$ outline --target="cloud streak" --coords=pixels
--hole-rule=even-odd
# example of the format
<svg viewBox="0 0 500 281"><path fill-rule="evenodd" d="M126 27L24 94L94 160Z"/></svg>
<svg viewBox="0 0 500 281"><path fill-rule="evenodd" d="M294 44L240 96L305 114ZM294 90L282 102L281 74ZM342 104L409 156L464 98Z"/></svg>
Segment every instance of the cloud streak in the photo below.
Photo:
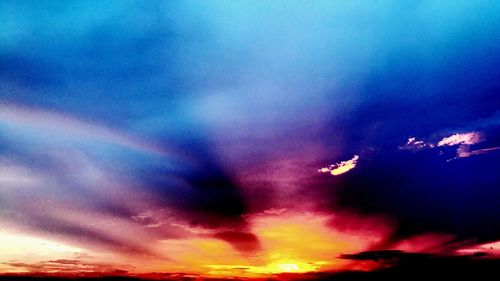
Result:
<svg viewBox="0 0 500 281"><path fill-rule="evenodd" d="M144 152L165 155L167 154L159 148L126 134L101 126L81 121L68 115L47 111L17 107L10 105L0 104L0 122L7 126L7 128L11 127L11 132L17 133L23 130L29 130L31 136L38 136L66 138L70 141L80 142L95 141L113 144Z"/></svg>
<svg viewBox="0 0 500 281"><path fill-rule="evenodd" d="M473 131L472 132L462 133L456 133L452 135L445 137L440 140L436 142L427 142L423 140L418 140L414 137L409 138L406 144L399 146L399 150L411 150L415 151L427 149L450 147L458 146L456 153L456 157L448 160L449 161L460 158L466 158L472 156L483 154L498 150L500 147L496 146L476 149L471 149L471 146L486 141L486 139L482 133Z"/></svg>

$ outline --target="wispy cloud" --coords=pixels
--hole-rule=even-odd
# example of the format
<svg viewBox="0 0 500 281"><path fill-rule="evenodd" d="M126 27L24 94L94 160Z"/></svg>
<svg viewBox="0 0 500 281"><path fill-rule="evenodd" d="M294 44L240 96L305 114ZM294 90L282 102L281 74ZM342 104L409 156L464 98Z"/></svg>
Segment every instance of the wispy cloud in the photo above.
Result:
<svg viewBox="0 0 500 281"><path fill-rule="evenodd" d="M398 147L403 150L414 150L429 149L437 147L451 146L460 145L471 145L476 144L484 140L483 136L478 132L468 132L466 133L458 133L445 137L440 140L436 142L428 141L414 137L409 137L406 143Z"/></svg>
<svg viewBox="0 0 500 281"><path fill-rule="evenodd" d="M4 128L11 128L11 131L18 133L28 129L31 137L42 136L60 140L61 138L72 141L83 142L97 141L121 146L145 152L159 154L167 154L162 149L137 137L103 126L80 120L67 114L57 113L50 111L16 106L4 104L0 104L0 123L8 126Z"/></svg>
<svg viewBox="0 0 500 281"><path fill-rule="evenodd" d="M399 146L399 149L404 150L418 150L428 148L434 148L435 146L435 144L428 142L427 142L423 140L419 140L415 137L409 137L407 141L404 145Z"/></svg>
<svg viewBox="0 0 500 281"><path fill-rule="evenodd" d="M475 131L463 133L456 133L442 138L438 141L433 142L431 141L419 140L415 137L410 137L407 142L403 145L399 146L399 150L409 150L416 151L420 150L429 149L449 147L458 146L455 157L447 160L449 161L460 158L464 158L476 155L478 155L498 150L500 149L498 146L485 148L475 149L471 149L471 146L486 141L486 138L483 133Z"/></svg>
<svg viewBox="0 0 500 281"><path fill-rule="evenodd" d="M444 146L466 145L472 145L478 143L482 141L481 134L477 132L470 132L466 133L457 133L450 136L444 138L437 143L437 146L441 147Z"/></svg>
<svg viewBox="0 0 500 281"><path fill-rule="evenodd" d="M3 163L0 160L0 188L26 187L30 187L42 184L44 180L41 176L36 174L28 168L23 166L15 165L7 163Z"/></svg>
<svg viewBox="0 0 500 281"><path fill-rule="evenodd" d="M453 235L446 234L430 233L425 233L403 239L400 241L398 241L393 245L390 248L394 250L399 250L407 252L413 252L436 253L446 252L450 249L445 246L455 238Z"/></svg>
<svg viewBox="0 0 500 281"><path fill-rule="evenodd" d="M482 253L495 256L499 256L500 258L500 241L494 241L492 242L484 243L473 245L469 245L456 250L457 253L462 254L471 254Z"/></svg>
<svg viewBox="0 0 500 281"><path fill-rule="evenodd" d="M18 262L7 262L3 264L18 270L32 274L68 275L75 276L91 276L95 275L99 276L106 275L120 275L125 274L129 271L122 268L132 269L131 267L126 265L121 266L116 264L100 262L94 262L72 259L60 259L54 260L42 261L34 263Z"/></svg>
<svg viewBox="0 0 500 281"><path fill-rule="evenodd" d="M478 155L494 151L499 150L500 150L500 147L493 147L471 150L469 146L465 145L461 145L457 150L457 157L460 158L464 158L476 155Z"/></svg>

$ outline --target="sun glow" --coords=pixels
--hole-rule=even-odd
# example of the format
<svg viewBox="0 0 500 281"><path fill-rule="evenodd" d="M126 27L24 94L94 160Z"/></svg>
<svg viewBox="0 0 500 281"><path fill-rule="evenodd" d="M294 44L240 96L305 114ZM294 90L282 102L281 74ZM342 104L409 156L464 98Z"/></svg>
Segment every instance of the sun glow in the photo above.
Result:
<svg viewBox="0 0 500 281"><path fill-rule="evenodd" d="M12 273L15 272L27 272L28 270L21 267L11 266L10 263L20 260L24 262L37 262L50 259L66 259L70 258L76 254L81 254L84 250L76 247L53 241L31 236L21 235L18 233L14 233L0 232L0 271Z"/></svg>
<svg viewBox="0 0 500 281"><path fill-rule="evenodd" d="M83 252L83 249L40 238L23 235L19 235L18 233L8 233L0 232L0 252L4 257L9 256L12 260L18 256L16 255L22 256L22 253L35 252L45 256L53 257L56 255L65 255L79 253ZM30 255L33 259L33 254Z"/></svg>
<svg viewBox="0 0 500 281"><path fill-rule="evenodd" d="M240 276L249 276L251 277L285 273L301 273L314 272L318 270L321 266L327 264L327 262L302 262L294 260L283 260L270 263L266 265L259 266L237 265L206 265L210 269L209 273L212 275L221 276L234 276L238 271Z"/></svg>
<svg viewBox="0 0 500 281"><path fill-rule="evenodd" d="M168 252L173 261L160 264L153 271L185 272L210 277L263 277L289 273L304 273L337 270L350 266L351 262L347 260L338 258L339 254L363 251L387 236L387 229L381 226L380 219L362 219L354 217L349 221L357 221L365 227L358 232L350 230L346 231L342 228L343 222L336 220L335 224L339 224L339 229L331 225L332 216L319 213L299 213L284 211L276 215L265 213L255 215L249 219L252 225L251 232L258 237L260 245L260 251L248 253L242 253L225 241L208 237L195 237L184 239L169 239L162 241L159 252ZM152 266L148 264L150 272Z"/></svg>
<svg viewBox="0 0 500 281"><path fill-rule="evenodd" d="M278 264L277 266L281 269L286 272L290 272L299 271L299 266L296 264L291 263L288 263L284 264Z"/></svg>
<svg viewBox="0 0 500 281"><path fill-rule="evenodd" d="M261 273L273 274L286 273L301 273L312 272L316 271L323 265L327 264L327 262L303 262L292 260L284 260L282 261L274 262L262 267L255 268L250 272Z"/></svg>

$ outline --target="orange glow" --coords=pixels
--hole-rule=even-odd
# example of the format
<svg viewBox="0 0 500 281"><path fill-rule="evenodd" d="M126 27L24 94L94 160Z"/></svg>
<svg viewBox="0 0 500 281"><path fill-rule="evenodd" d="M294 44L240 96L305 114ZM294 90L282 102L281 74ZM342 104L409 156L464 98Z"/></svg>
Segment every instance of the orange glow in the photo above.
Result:
<svg viewBox="0 0 500 281"><path fill-rule="evenodd" d="M244 254L237 251L227 243L213 238L197 238L164 240L161 249L174 260L155 270L193 273L207 276L224 277L229 276L252 277L263 277L283 273L301 273L341 269L350 265L351 261L337 258L340 254L356 252L365 250L382 240L387 233L382 231L375 235L372 231L360 233L352 232L343 232L327 226L331 216L314 213L299 214L295 213L283 213L279 215L270 215L265 213L251 218L253 225L252 231L260 240L262 250L256 253Z"/></svg>
<svg viewBox="0 0 500 281"><path fill-rule="evenodd" d="M353 261L337 258L342 254L363 251L380 242L387 235L387 231L378 224L372 224L369 219L360 223L373 226L374 229L352 230L338 229L331 225L332 215L317 213L295 213L283 210L279 215L266 213L256 214L248 218L252 226L250 231L257 236L260 243L260 251L248 253L240 252L227 242L202 233L181 239L173 239L159 240L154 243L155 252L160 253L160 256L137 256L120 253L108 253L108 255L93 255L87 260L80 260L84 263L114 260L117 265L121 264L121 268L131 269L130 274L144 274L152 272L180 272L210 277L264 277L284 273L302 273L352 268ZM52 242L41 241L37 243L42 247L39 252L45 253L51 257L56 257L54 253L64 250L59 257L63 259L74 259L75 255L85 253L86 249L69 246ZM16 249L24 240L9 235L8 239L15 241ZM36 263L43 263L52 259L39 257L30 261ZM3 268L2 271L12 272L22 270L22 268ZM16 257L11 256L1 262L9 262ZM66 267L60 266L58 270L65 271ZM352 220L360 220L354 216ZM4 248L1 252L6 253ZM29 271L30 267L24 270Z"/></svg>

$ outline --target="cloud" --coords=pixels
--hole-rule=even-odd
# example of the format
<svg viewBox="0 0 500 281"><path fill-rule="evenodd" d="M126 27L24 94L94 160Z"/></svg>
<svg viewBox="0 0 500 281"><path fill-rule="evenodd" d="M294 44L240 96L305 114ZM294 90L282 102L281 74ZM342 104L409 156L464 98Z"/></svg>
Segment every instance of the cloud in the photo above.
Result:
<svg viewBox="0 0 500 281"><path fill-rule="evenodd" d="M479 280L486 280L491 276L497 276L500 272L500 259L492 259L485 257L470 255L461 257L428 255L408 252L388 251L374 251L355 254L349 256L359 263L383 265L375 268L375 270L368 271L360 270L360 268L354 267L349 270L338 272L323 272L304 274L301 276L297 276L298 279L323 281L332 280L430 280L460 280L464 279ZM350 258L347 254L346 258Z"/></svg>
<svg viewBox="0 0 500 281"><path fill-rule="evenodd" d="M18 134L26 130L30 137L45 137L52 138L53 142L58 142L61 138L65 138L69 141L78 142L103 142L126 147L127 148L154 154L166 155L166 152L155 146L130 135L111 129L105 127L101 125L97 125L79 120L67 114L57 113L45 110L30 108L20 107L8 104L0 104L0 123L8 126L0 129L7 129L14 134Z"/></svg>
<svg viewBox="0 0 500 281"><path fill-rule="evenodd" d="M124 237L116 227L127 229L129 233L135 233L145 241L152 239L134 223L130 216L141 209L138 203L143 204L146 197L132 190L113 172L94 165L94 159L88 158L84 161L78 153L60 154L53 154L45 151L47 161L42 161L43 165L39 165L17 159L18 163L13 164L7 163L0 165L0 193L2 197L2 205L0 215L2 227L8 230L21 231L63 241L85 248L100 249L105 248L116 252L129 253L134 252L144 254L153 255L153 251L140 244L144 242L133 241L128 237Z"/></svg>
<svg viewBox="0 0 500 281"><path fill-rule="evenodd" d="M409 137L407 143L403 145L399 146L399 149L404 150L417 150L427 148L431 148L435 147L435 144L426 142L422 140L418 140L414 137Z"/></svg>
<svg viewBox="0 0 500 281"><path fill-rule="evenodd" d="M467 133L458 133L444 138L437 143L438 148L439 147L444 146L467 145L472 145L478 143L482 141L482 139L481 135L477 132L469 132Z"/></svg>
<svg viewBox="0 0 500 281"><path fill-rule="evenodd" d="M376 269L370 272L360 273L359 272L332 274L331 279L337 278L341 280L342 276L350 277L346 280L403 280L410 279L414 280L437 279L458 279L462 278L473 279L478 278L478 276L488 276L497 275L499 272L500 259L492 258L482 255L466 255L458 256L408 252L395 250L383 250L379 251L369 251L352 254L345 254L340 257L346 259L376 265ZM325 278L320 278L320 280L330 280Z"/></svg>
<svg viewBox="0 0 500 281"><path fill-rule="evenodd" d="M229 243L237 250L243 253L250 253L255 252L261 249L260 243L257 236L251 233L244 232L228 231L222 231L224 232L219 232L213 235L214 238L220 239Z"/></svg>
<svg viewBox="0 0 500 281"><path fill-rule="evenodd" d="M352 254L343 254L338 257L343 258L341 259L360 260L383 261L390 260L395 260L399 261L403 259L418 258L426 258L430 256L430 254L422 253L416 253L406 252L399 250L381 250L377 251L368 251Z"/></svg>
<svg viewBox="0 0 500 281"><path fill-rule="evenodd" d="M469 132L467 133L458 133L444 138L437 143L437 147L452 146L458 146L455 159L460 158L466 158L471 156L478 155L491 152L500 149L500 147L492 147L476 149L475 150L471 149L471 146L486 140L483 134L476 132Z"/></svg>
<svg viewBox="0 0 500 281"><path fill-rule="evenodd" d="M440 140L436 142L429 142L422 140L418 140L414 137L409 138L406 144L399 146L400 150L414 150L432 149L438 147L444 148L445 147L449 147L458 146L456 153L456 157L448 160L449 161L460 158L466 158L471 156L478 155L498 150L500 147L496 146L492 147L483 148L472 150L470 146L486 141L484 134L476 131L470 131L472 132L460 133L456 133L450 136L444 137Z"/></svg>
<svg viewBox="0 0 500 281"><path fill-rule="evenodd" d="M436 142L425 141L423 140L419 140L415 137L410 137L406 143L406 144L400 146L399 149L406 150L412 150L431 149L437 147L449 146L462 145L471 145L476 144L484 140L484 137L478 132L468 132L466 133L458 133L445 137L440 140Z"/></svg>
<svg viewBox="0 0 500 281"><path fill-rule="evenodd" d="M120 266L116 264L110 263L92 262L73 259L59 259L55 260L42 261L34 263L16 262L8 262L4 264L10 267L23 271L27 273L36 275L41 274L47 274L59 276L69 275L72 276L84 276L127 275L128 271L123 268L132 269L132 267L125 265Z"/></svg>
<svg viewBox="0 0 500 281"><path fill-rule="evenodd" d="M30 187L40 185L45 181L41 176L35 174L29 169L25 167L8 164L0 162L0 188Z"/></svg>
<svg viewBox="0 0 500 281"><path fill-rule="evenodd" d="M18 214L13 218L10 216L3 216L5 221L5 227L19 231L25 229L30 233L44 237L48 237L81 247L97 250L108 250L126 255L134 254L140 256L160 256L160 254L154 250L153 243L155 241L152 236L129 221L125 219L114 216L109 216L98 214L91 214L82 210L78 211L69 209L65 209L64 213L57 209L51 209L45 208L45 213L42 214L33 209L23 213Z"/></svg>
<svg viewBox="0 0 500 281"><path fill-rule="evenodd" d="M498 150L500 149L500 147L492 147L479 149L471 150L469 146L467 145L461 145L457 150L457 157L460 158L464 158L476 155L487 153Z"/></svg>
<svg viewBox="0 0 500 281"><path fill-rule="evenodd" d="M151 203L161 208L166 208L175 216L191 225L212 229L225 228L245 228L247 224L243 215L247 212L247 205L244 197L237 183L211 156L193 148L190 157L196 165L186 165L184 169L173 176L167 169L163 175L161 167L156 171L148 171L141 176L141 184L146 191L152 195Z"/></svg>
<svg viewBox="0 0 500 281"><path fill-rule="evenodd" d="M464 254L466 255L482 253L486 255L495 256L499 258L500 258L500 241L495 241L491 242L478 244L475 244L464 246L455 251L459 254Z"/></svg>
<svg viewBox="0 0 500 281"><path fill-rule="evenodd" d="M10 143L7 151L12 154L26 154L28 157L12 157L0 162L0 191L3 211L0 215L5 224L14 229L23 229L41 236L52 236L58 239L93 249L107 249L121 255L161 255L153 250L153 245L161 239L189 237L189 230L199 227L213 229L232 227L233 229L244 228L246 223L242 215L246 212L245 202L233 180L202 150L191 149L190 161L178 161L176 167L168 161L173 158L161 157L162 162L157 162L149 155L139 156L135 151L164 156L163 152L155 147L124 134L93 124L81 121L65 115L39 110L5 106L0 114L0 123L5 124L0 129L12 132L10 138L17 139L20 132L29 137L23 138L24 144ZM149 222L135 219L148 210L156 210L169 209L169 215L176 217L173 221L160 214L151 218ZM107 143L124 147L120 150L109 152ZM38 138L43 138L43 145L37 144ZM176 175L171 174L173 168L178 169ZM179 228L179 224L187 225L187 229ZM85 146L73 145L82 141ZM55 203L47 204L48 200Z"/></svg>
<svg viewBox="0 0 500 281"><path fill-rule="evenodd" d="M266 7L242 2L178 2L149 4L112 1L105 4L68 3L51 5L18 3L0 4L0 18L6 18L5 31L0 34L0 150L7 160L0 166L0 223L3 228L38 237L47 237L92 253L108 252L108 260L130 259L143 270L158 271L192 270L205 274L210 270L221 273L301 271L344 268L349 261L335 258L339 253L352 253L380 247L380 242L409 251L436 248L447 240L417 235L432 232L444 232L482 240L498 234L496 201L498 177L493 160L479 157L442 166L432 152L458 149L460 158L493 151L498 145L479 147L496 137L485 131L485 143L465 144L472 140L443 140L465 132L483 133L483 128L470 128L423 139L410 137L405 147L411 150L431 149L432 153L395 153L396 142L409 135L422 136L484 116L498 109L497 87L498 61L495 56L498 7L469 2L448 4L428 0L411 5L390 3L371 7L359 1L300 4L268 3ZM319 170L335 177L312 173L320 163L355 153L359 155ZM384 219L370 219L381 214Z"/></svg>
<svg viewBox="0 0 500 281"><path fill-rule="evenodd" d="M355 168L359 159L359 155L354 155L352 159L344 161L334 164L328 166L320 169L318 171L322 173L330 173L334 176L340 175L346 173L351 170Z"/></svg>
<svg viewBox="0 0 500 281"><path fill-rule="evenodd" d="M404 251L407 252L430 253L450 253L450 248L454 245L448 245L456 238L452 235L447 234L429 233L423 233L397 241L392 245L391 244L391 249Z"/></svg>

